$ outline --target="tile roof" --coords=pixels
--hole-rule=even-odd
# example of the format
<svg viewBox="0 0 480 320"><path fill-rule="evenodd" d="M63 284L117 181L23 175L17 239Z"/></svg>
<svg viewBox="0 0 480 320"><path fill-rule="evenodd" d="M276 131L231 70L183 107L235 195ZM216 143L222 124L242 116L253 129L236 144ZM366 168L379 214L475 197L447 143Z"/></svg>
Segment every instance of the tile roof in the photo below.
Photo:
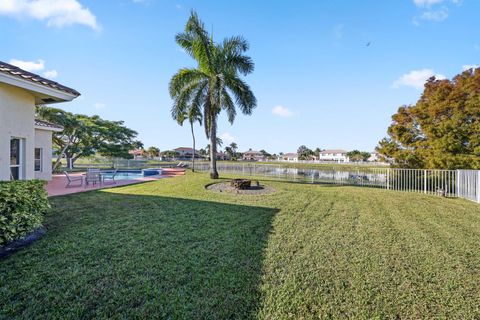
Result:
<svg viewBox="0 0 480 320"><path fill-rule="evenodd" d="M343 153L347 153L347 151L339 149L334 149L332 150L325 150L320 152L320 154L330 154L334 153L332 154Z"/></svg>
<svg viewBox="0 0 480 320"><path fill-rule="evenodd" d="M191 151L194 149L190 147L179 147L173 150L180 151Z"/></svg>
<svg viewBox="0 0 480 320"><path fill-rule="evenodd" d="M24 70L12 65L8 64L4 62L0 61L0 73L2 73L16 77L25 80L42 85L48 87L68 93L77 96L81 95L79 92L71 88L62 85L56 82L42 77L38 75Z"/></svg>
<svg viewBox="0 0 480 320"><path fill-rule="evenodd" d="M45 121L46 120L35 119L35 126L40 127L42 127L50 129L63 130L64 128L63 126L49 122Z"/></svg>

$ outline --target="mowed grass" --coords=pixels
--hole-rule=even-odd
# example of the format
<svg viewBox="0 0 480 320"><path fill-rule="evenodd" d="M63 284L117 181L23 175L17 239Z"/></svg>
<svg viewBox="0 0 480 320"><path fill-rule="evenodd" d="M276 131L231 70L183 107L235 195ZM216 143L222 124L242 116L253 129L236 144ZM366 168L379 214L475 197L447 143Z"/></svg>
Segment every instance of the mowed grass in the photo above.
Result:
<svg viewBox="0 0 480 320"><path fill-rule="evenodd" d="M107 190L53 198L53 209L46 219L48 234L38 242L0 262L0 318L11 319L77 319L100 318L227 319L408 318L480 318L480 205L458 199L448 199L376 189L299 184L265 181L277 190L276 194L261 196L245 196L208 192L203 187L211 181L205 174L190 174L186 176Z"/></svg>

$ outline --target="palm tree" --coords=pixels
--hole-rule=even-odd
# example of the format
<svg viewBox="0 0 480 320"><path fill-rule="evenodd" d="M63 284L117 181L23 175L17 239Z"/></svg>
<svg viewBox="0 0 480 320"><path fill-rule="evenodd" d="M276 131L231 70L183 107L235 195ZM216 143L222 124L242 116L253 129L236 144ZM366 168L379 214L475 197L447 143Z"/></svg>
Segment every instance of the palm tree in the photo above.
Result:
<svg viewBox="0 0 480 320"><path fill-rule="evenodd" d="M176 41L197 63L197 68L181 68L171 79L169 87L170 94L174 102L172 110L186 110L191 107L201 109L203 114L203 118L206 136L210 141L210 177L214 179L218 178L216 163L217 143L217 124L218 116L222 110L226 111L229 122L233 123L237 112L236 107L240 109L243 114L250 115L256 106L256 99L248 84L241 79L241 75L247 75L253 71L255 65L249 56L244 55L249 46L246 40L240 36L236 36L224 39L222 43L215 43L196 14L193 10L185 27L185 31L176 35Z"/></svg>
<svg viewBox="0 0 480 320"><path fill-rule="evenodd" d="M230 145L230 147L232 151L233 155L234 156L231 156L236 158L236 152L238 148L238 145L234 142L233 141Z"/></svg>
<svg viewBox="0 0 480 320"><path fill-rule="evenodd" d="M216 146L219 148L221 148L223 144L223 140L221 138L217 137L216 140ZM210 154L211 148L210 149L210 144L207 144L206 148L207 154ZM209 157L210 159L210 156Z"/></svg>
<svg viewBox="0 0 480 320"><path fill-rule="evenodd" d="M196 171L195 170L195 155L196 153L195 144L194 123L198 121L201 126L202 122L202 114L200 108L195 108L192 104L187 110L183 109L172 109L172 116L182 127L184 122L187 118L189 122L191 130L193 146L192 159L192 172Z"/></svg>

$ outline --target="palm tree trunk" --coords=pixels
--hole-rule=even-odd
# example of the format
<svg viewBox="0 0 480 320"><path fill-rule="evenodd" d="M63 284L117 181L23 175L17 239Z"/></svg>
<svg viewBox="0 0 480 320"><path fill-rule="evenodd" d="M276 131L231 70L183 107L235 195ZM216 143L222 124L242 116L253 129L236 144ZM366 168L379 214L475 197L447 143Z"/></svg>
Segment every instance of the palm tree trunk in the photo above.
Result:
<svg viewBox="0 0 480 320"><path fill-rule="evenodd" d="M195 137L194 133L193 122L190 122L191 128L192 138L193 142L193 146L192 163L192 172L195 172Z"/></svg>
<svg viewBox="0 0 480 320"><path fill-rule="evenodd" d="M216 120L217 122L216 116L213 116L211 120L210 131L210 178L213 179L218 179L219 175L217 169L216 163L217 145L216 137L217 139L216 133L217 135Z"/></svg>

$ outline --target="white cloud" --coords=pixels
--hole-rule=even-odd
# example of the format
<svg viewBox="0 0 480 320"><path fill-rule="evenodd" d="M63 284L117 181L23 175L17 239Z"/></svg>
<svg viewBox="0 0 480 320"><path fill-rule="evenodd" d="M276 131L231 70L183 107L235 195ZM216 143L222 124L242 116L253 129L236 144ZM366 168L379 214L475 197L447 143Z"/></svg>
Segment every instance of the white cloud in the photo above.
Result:
<svg viewBox="0 0 480 320"><path fill-rule="evenodd" d="M448 18L448 9L445 7L443 7L437 10L431 10L423 12L421 16L420 15L420 19L430 21L440 22Z"/></svg>
<svg viewBox="0 0 480 320"><path fill-rule="evenodd" d="M462 68L463 72L464 71L472 69L475 69L480 67L480 65L463 65Z"/></svg>
<svg viewBox="0 0 480 320"><path fill-rule="evenodd" d="M183 8L182 5L178 4L175 5L175 6L177 10L181 10Z"/></svg>
<svg viewBox="0 0 480 320"><path fill-rule="evenodd" d="M45 61L41 59L39 59L36 61L27 61L15 59L10 59L9 63L29 72L39 73L44 70L46 71L44 73L43 71L43 76L47 78L55 78L58 76L58 72L55 70L45 70Z"/></svg>
<svg viewBox="0 0 480 320"><path fill-rule="evenodd" d="M220 135L220 137L222 140L224 145L230 144L235 141L235 138L230 134L231 133L225 132L224 133Z"/></svg>
<svg viewBox="0 0 480 320"><path fill-rule="evenodd" d="M444 2L444 0L413 0L414 4L418 7L427 7Z"/></svg>
<svg viewBox="0 0 480 320"><path fill-rule="evenodd" d="M279 105L277 106L276 106L272 109L272 113L278 116L283 117L290 117L294 115L294 113L286 107Z"/></svg>
<svg viewBox="0 0 480 320"><path fill-rule="evenodd" d="M99 109L104 109L106 106L106 104L101 102L97 102L94 104L94 108Z"/></svg>
<svg viewBox="0 0 480 320"><path fill-rule="evenodd" d="M9 64L16 66L24 70L31 72L35 72L42 71L45 67L45 61L40 59L36 61L26 61L15 59L10 59Z"/></svg>
<svg viewBox="0 0 480 320"><path fill-rule="evenodd" d="M43 73L44 77L49 78L56 78L58 76L58 72L55 70L48 70Z"/></svg>
<svg viewBox="0 0 480 320"><path fill-rule="evenodd" d="M479 51L480 49L480 44L474 44L473 48L474 46L474 50Z"/></svg>
<svg viewBox="0 0 480 320"><path fill-rule="evenodd" d="M398 88L402 86L407 86L412 87L418 89L422 89L426 81L434 75L438 80L447 79L444 75L439 74L435 74L435 72L431 69L421 69L419 70L413 70L408 73L403 75L393 83L392 88Z"/></svg>
<svg viewBox="0 0 480 320"><path fill-rule="evenodd" d="M88 8L83 7L77 0L0 0L0 15L5 15L20 18L30 18L42 21L46 21L48 26L52 26L60 28L66 26L77 24L88 26L95 30L100 30L95 17Z"/></svg>

